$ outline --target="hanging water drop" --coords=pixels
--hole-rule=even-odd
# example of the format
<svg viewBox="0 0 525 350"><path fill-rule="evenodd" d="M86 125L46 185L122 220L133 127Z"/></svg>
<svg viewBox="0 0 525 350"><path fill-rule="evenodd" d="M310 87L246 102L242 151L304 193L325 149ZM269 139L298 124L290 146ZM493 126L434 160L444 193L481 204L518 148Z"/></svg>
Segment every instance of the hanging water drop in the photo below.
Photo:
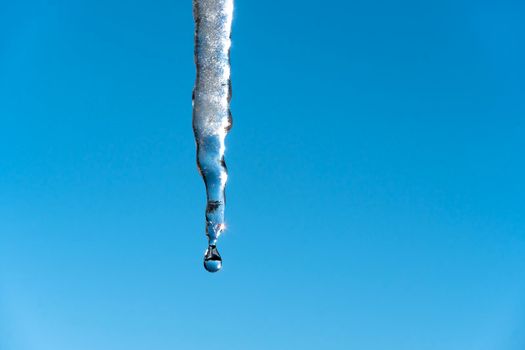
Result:
<svg viewBox="0 0 525 350"><path fill-rule="evenodd" d="M211 272L215 272L219 271L222 267L222 259L215 245L209 245L205 253L204 260L204 266L207 271Z"/></svg>

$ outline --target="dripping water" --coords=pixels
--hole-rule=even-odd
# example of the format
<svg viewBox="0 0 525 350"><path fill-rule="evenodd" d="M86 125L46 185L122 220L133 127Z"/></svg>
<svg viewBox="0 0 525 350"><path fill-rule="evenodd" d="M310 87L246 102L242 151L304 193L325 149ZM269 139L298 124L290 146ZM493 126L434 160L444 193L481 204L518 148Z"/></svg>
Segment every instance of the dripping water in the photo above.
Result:
<svg viewBox="0 0 525 350"><path fill-rule="evenodd" d="M204 266L207 271L212 272L216 272L220 270L222 266L222 259L215 245L209 245L205 253L204 262Z"/></svg>
<svg viewBox="0 0 525 350"><path fill-rule="evenodd" d="M204 267L211 272L219 271L222 266L222 260L216 246L219 237L225 228L224 218L225 202L225 187L227 179L227 171L224 158L225 148L225 138L231 127L232 120L230 110L231 89L230 74L230 39L233 10L233 0L193 0L193 10L196 27L195 32L195 61L197 73L193 97L193 127L197 148L197 165L206 187L207 202L205 215L206 233L208 240L208 246L204 258Z"/></svg>

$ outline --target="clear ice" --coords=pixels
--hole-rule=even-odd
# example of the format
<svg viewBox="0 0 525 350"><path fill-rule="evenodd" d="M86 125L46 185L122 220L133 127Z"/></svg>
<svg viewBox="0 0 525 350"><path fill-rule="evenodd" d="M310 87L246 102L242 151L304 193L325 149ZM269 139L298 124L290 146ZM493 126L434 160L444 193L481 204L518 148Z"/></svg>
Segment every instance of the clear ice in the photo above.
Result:
<svg viewBox="0 0 525 350"><path fill-rule="evenodd" d="M225 138L232 125L232 119L230 111L231 88L230 75L230 50L231 42L230 38L233 13L233 0L193 0L193 10L195 22L195 50L196 80L193 95L193 127L197 148L197 165L206 187L207 203L205 216L208 245L204 258L204 268L210 272L218 272L222 266L222 260L216 246L219 237L225 228L224 218L225 202L225 187L227 179L227 171L224 158L225 146Z"/></svg>

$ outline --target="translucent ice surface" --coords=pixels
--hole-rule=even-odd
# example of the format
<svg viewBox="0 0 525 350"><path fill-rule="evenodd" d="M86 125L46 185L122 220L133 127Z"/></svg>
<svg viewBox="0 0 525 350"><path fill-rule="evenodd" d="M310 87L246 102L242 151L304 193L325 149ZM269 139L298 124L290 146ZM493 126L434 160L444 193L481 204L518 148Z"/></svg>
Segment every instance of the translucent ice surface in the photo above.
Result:
<svg viewBox="0 0 525 350"><path fill-rule="evenodd" d="M206 218L206 234L208 238L208 249L205 256L205 268L211 272L217 272L222 266L222 261L216 247L218 238L225 228L224 218L225 202L225 187L227 179L227 171L224 158L225 148L225 138L232 125L232 120L230 110L231 88L230 75L230 61L229 57L231 43L230 39L233 10L233 0L193 0L194 17L196 26L195 35L195 60L197 73L195 87L193 93L193 126L197 148L197 164L204 181L207 195Z"/></svg>

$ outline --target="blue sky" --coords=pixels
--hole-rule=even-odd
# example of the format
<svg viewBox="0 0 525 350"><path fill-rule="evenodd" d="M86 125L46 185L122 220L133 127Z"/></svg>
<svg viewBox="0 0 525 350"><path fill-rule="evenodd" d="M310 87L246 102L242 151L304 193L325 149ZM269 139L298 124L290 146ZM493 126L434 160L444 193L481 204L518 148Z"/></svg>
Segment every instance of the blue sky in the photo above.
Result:
<svg viewBox="0 0 525 350"><path fill-rule="evenodd" d="M195 165L195 150L191 122L191 92L194 80L192 1L23 1L0 1L0 350L65 350L222 349L515 350L525 349L525 67L525 7L522 1L408 1L237 1L233 33L232 62L234 126L227 140L228 186L227 229L219 244L224 261L223 271L213 275L203 271L205 191Z"/></svg>

